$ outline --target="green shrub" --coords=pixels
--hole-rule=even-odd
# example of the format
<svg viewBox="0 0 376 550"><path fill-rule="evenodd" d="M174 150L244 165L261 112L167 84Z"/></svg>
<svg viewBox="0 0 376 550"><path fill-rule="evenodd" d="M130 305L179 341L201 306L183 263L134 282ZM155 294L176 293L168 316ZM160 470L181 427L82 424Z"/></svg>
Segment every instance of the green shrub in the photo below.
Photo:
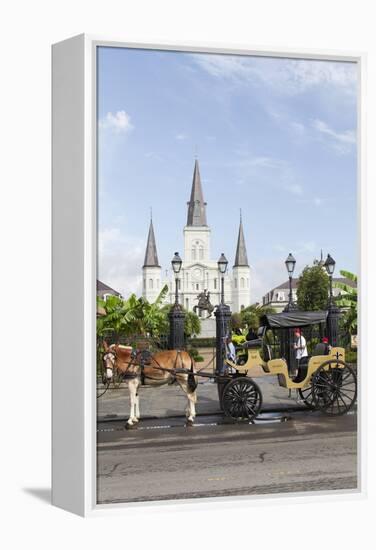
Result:
<svg viewBox="0 0 376 550"><path fill-rule="evenodd" d="M357 362L357 351L351 350L346 350L345 354L346 360L347 363L351 363L356 364Z"/></svg>
<svg viewBox="0 0 376 550"><path fill-rule="evenodd" d="M215 347L215 338L191 338L187 340L187 345L192 348L207 348L211 347L211 348Z"/></svg>

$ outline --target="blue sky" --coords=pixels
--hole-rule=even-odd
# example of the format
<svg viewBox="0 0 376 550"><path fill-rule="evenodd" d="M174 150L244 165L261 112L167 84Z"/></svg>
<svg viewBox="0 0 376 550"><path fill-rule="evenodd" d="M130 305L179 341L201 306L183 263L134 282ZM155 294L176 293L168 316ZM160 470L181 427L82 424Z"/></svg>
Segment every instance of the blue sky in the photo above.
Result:
<svg viewBox="0 0 376 550"><path fill-rule="evenodd" d="M241 207L249 260L252 268L252 301L256 301L272 287L286 280L284 261L290 250L297 258L296 275L320 255L320 249L331 254L337 261L337 269L357 270L357 208L356 204L357 154L356 144L357 102L357 67L352 63L261 57L216 55L100 47L98 57L98 277L126 295L141 292L141 273L151 207L160 263L164 269L168 268L175 249L183 253L183 234L196 154L199 160L208 220L212 233L212 258L217 259L222 251L233 264Z"/></svg>

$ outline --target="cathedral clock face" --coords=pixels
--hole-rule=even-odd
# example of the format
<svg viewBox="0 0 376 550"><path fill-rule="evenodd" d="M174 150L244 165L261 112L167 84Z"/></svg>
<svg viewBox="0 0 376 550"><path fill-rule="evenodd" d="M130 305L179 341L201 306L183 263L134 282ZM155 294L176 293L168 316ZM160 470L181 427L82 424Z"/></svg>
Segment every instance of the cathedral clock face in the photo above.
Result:
<svg viewBox="0 0 376 550"><path fill-rule="evenodd" d="M193 271L193 275L194 279L200 279L201 277L201 269L197 268L196 267Z"/></svg>

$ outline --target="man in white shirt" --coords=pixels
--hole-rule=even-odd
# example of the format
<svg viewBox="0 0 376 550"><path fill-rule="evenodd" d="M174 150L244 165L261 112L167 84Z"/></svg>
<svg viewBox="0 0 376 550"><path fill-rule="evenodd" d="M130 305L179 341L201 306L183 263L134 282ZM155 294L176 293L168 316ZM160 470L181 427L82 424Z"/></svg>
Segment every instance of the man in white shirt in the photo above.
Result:
<svg viewBox="0 0 376 550"><path fill-rule="evenodd" d="M303 357L307 357L308 353L306 344L306 340L302 334L300 328L296 328L294 331L295 340L294 344L294 348L296 351L296 357L298 364Z"/></svg>

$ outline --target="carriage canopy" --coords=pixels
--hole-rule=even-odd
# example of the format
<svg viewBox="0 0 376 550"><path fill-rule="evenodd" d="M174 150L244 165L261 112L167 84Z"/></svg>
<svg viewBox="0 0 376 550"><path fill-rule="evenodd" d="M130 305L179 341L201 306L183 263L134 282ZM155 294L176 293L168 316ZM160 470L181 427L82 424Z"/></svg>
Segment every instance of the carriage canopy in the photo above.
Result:
<svg viewBox="0 0 376 550"><path fill-rule="evenodd" d="M325 323L327 318L328 312L326 311L315 311L311 312L299 311L294 311L290 312L286 312L264 315L261 319L261 325L265 326L272 329L285 328L296 328L304 327L320 323Z"/></svg>

